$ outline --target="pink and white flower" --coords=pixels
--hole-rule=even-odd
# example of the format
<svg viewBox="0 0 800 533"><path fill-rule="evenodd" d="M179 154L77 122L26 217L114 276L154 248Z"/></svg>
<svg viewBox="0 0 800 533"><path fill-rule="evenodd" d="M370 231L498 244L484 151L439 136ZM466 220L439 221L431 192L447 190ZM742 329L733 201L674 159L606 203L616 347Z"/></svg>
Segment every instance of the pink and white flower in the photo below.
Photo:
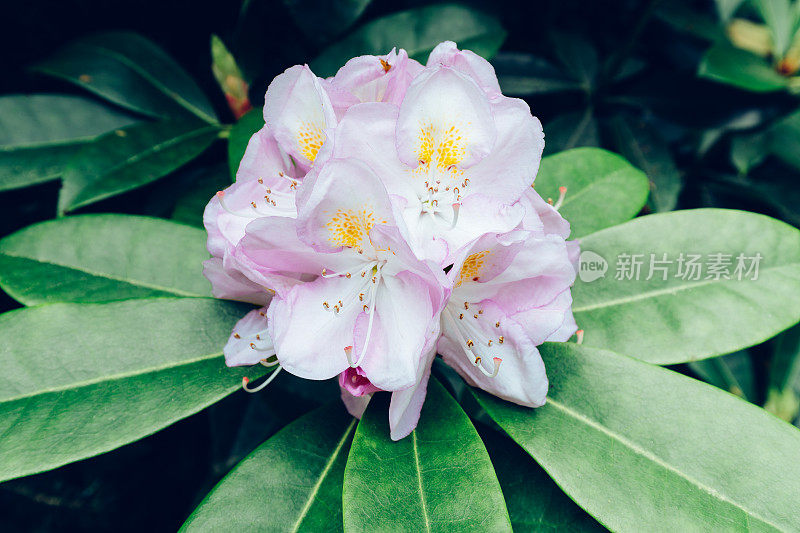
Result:
<svg viewBox="0 0 800 533"><path fill-rule="evenodd" d="M360 416L373 393L392 392L389 416L392 439L402 439L416 427L437 353L470 383L502 398L526 406L542 406L548 389L545 369L536 347L544 341L566 341L575 331L570 290L576 274L577 244L567 241L570 225L532 190L544 143L541 125L524 102L503 96L490 63L445 41L432 52L425 68L402 51L353 58L328 80L319 79L307 66L292 66L271 83L265 98L265 127L252 137L233 184L210 201L204 216L212 258L204 266L216 296L260 305L237 323L224 350L227 364L276 366L300 377L319 380L338 377L345 405L354 416ZM277 376L277 371L255 389L244 383L247 391L259 390Z"/></svg>

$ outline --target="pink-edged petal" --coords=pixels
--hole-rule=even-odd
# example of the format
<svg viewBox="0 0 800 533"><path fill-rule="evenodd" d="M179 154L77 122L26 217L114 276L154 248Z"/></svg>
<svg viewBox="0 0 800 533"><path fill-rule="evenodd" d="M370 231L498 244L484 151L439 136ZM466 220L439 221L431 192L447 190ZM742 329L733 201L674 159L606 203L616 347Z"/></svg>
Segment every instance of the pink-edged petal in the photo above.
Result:
<svg viewBox="0 0 800 533"><path fill-rule="evenodd" d="M254 365L275 355L272 341L268 333L266 313L266 307L248 312L235 326L223 350L227 366Z"/></svg>
<svg viewBox="0 0 800 533"><path fill-rule="evenodd" d="M213 256L220 257L234 248L244 236L247 225L258 218L270 216L295 218L294 191L281 192L272 190L255 180L237 182L214 196L207 205L204 212L203 221L208 234L207 248Z"/></svg>
<svg viewBox="0 0 800 533"><path fill-rule="evenodd" d="M350 108L341 121L335 132L334 158L356 158L367 164L380 179L391 195L398 195L410 201L418 201L412 179L418 179L399 158L395 141L395 131L397 122L398 108L390 104L382 103L365 103Z"/></svg>
<svg viewBox="0 0 800 533"><path fill-rule="evenodd" d="M272 295L262 286L252 281L237 269L224 268L223 259L219 258L210 258L203 263L203 272L205 276L211 283L213 296L217 298L233 300L251 303L258 305L266 305L270 300Z"/></svg>
<svg viewBox="0 0 800 533"><path fill-rule="evenodd" d="M429 56L427 64L428 67L440 65L448 66L470 77L491 97L499 95L501 91L494 68L487 60L469 50L459 50L455 42L445 41L436 46Z"/></svg>
<svg viewBox="0 0 800 533"><path fill-rule="evenodd" d="M454 297L468 301L479 301L486 298L490 298L510 313L520 312L533 307L540 307L549 303L574 283L576 271L568 256L566 244L560 237L551 235L543 237L530 236L501 273L484 282L464 283L454 290Z"/></svg>
<svg viewBox="0 0 800 533"><path fill-rule="evenodd" d="M423 363L424 350L430 338L438 336L439 328L438 315L434 307L439 302L431 302L431 285L418 276L409 272L403 272L397 275L385 277L377 293L373 328L367 350L361 366L373 385L383 390L394 391L408 388L416 383L418 370ZM356 329L356 348L360 351L364 343L367 324L365 312Z"/></svg>
<svg viewBox="0 0 800 533"><path fill-rule="evenodd" d="M443 334L437 346L446 363L455 369L470 385L479 387L498 397L524 406L535 407L544 405L548 384L543 362L534 343L519 324L507 316L498 306L489 301L485 301L472 308L483 310L478 319L466 315L461 319L446 311L443 317ZM488 376L473 363L476 356L481 356L480 366L491 375L499 364L495 377ZM473 348L465 352L468 333L473 333ZM492 345L477 343L479 339L492 339ZM455 322L468 322L462 325Z"/></svg>
<svg viewBox="0 0 800 533"><path fill-rule="evenodd" d="M268 310L269 328L281 366L290 373L302 378L319 380L332 378L346 369L348 365L345 349L353 344L355 322L361 310L359 306L350 304L337 313L332 310L333 305L353 291L356 281L342 277L332 278L322 278L295 286L285 298L274 298ZM330 305L328 310L323 306L326 302Z"/></svg>
<svg viewBox="0 0 800 533"><path fill-rule="evenodd" d="M462 194L465 198L471 194L483 194L507 203L517 202L530 187L538 171L544 144L544 134L540 121L531 115L528 105L522 100L502 97L491 104L493 119L497 132L496 141L490 153L473 167L465 171L464 176L469 179L469 185Z"/></svg>
<svg viewBox="0 0 800 533"><path fill-rule="evenodd" d="M488 155L495 143L496 131L487 96L470 78L448 67L427 68L416 77L406 93L398 115L397 134L398 152L401 160L413 169L423 162L445 170L453 166L463 169L470 167Z"/></svg>
<svg viewBox="0 0 800 533"><path fill-rule="evenodd" d="M336 122L335 112L328 96L319 80L307 66L296 65L288 69L271 82L265 96L264 116L265 121L283 150L292 156L307 169L312 165L326 137L326 130L335 126Z"/></svg>
<svg viewBox="0 0 800 533"><path fill-rule="evenodd" d="M406 437L415 429L419 420L421 411L426 395L432 364L435 358L436 350L429 350L424 362L420 367L420 374L415 385L405 390L393 392L391 398L389 413L390 436L392 440L396 441Z"/></svg>
<svg viewBox="0 0 800 533"><path fill-rule="evenodd" d="M524 207L526 213L521 226L524 229L534 231L542 231L546 234L557 235L566 240L570 233L570 225L551 204L548 204L532 187L523 194L518 203Z"/></svg>
<svg viewBox="0 0 800 533"><path fill-rule="evenodd" d="M370 249L369 231L377 225L394 223L394 214L386 189L371 169L363 163L354 159L331 159L317 171L309 175L298 200L297 236L315 249L322 252L334 252L343 248Z"/></svg>
<svg viewBox="0 0 800 533"><path fill-rule="evenodd" d="M469 243L486 234L497 234L509 232L519 225L524 215L524 209L520 206L513 204L507 204L493 196L486 194L473 194L463 200L460 205L458 220L455 226L442 232L442 237L447 241L449 249L455 251L461 249ZM448 259L451 264L456 258L452 254Z"/></svg>
<svg viewBox="0 0 800 533"><path fill-rule="evenodd" d="M360 102L391 102L399 105L412 79L422 71L423 67L417 62L408 58L407 52L402 49L398 52L393 49L390 53L384 56L375 56L369 55L352 58L339 70L332 80L333 84L346 90Z"/></svg>
<svg viewBox="0 0 800 533"><path fill-rule="evenodd" d="M537 345L547 341L563 342L569 339L578 329L571 311L572 298L569 290L565 290L550 302L539 307L534 307L513 315L513 319L521 325L533 342Z"/></svg>
<svg viewBox="0 0 800 533"><path fill-rule="evenodd" d="M262 179L270 186L279 186L288 188L284 180L279 179L279 173L295 178L300 178L290 158L281 148L270 129L266 125L251 137L237 171L236 182Z"/></svg>
<svg viewBox="0 0 800 533"><path fill-rule="evenodd" d="M256 283L274 290L282 298L298 283L315 279L326 268L337 273L355 267L360 263L357 258L343 254L320 254L297 237L296 222L291 219L280 217L268 217L254 221L247 227L246 234L230 256L231 266L237 268Z"/></svg>

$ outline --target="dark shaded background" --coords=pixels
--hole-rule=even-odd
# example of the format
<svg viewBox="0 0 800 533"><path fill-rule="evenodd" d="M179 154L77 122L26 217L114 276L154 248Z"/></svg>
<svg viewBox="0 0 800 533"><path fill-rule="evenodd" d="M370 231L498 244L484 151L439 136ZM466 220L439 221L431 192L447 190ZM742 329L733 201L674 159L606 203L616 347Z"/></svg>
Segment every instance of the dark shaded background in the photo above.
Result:
<svg viewBox="0 0 800 533"><path fill-rule="evenodd" d="M707 44L661 22L651 14L659 2L560 0L518 2L466 2L498 15L509 34L502 50L529 53L553 59L552 30L578 34L596 46L601 61L621 62L634 58L644 65L638 73L620 83L602 80L589 91L528 98L528 102L544 124L567 111L591 108L600 120L622 113L661 132L687 183L680 197L679 207L718 206L745 208L792 221L793 213L783 212L770 201L719 186L713 176L731 171L722 149L697 158L698 135L755 108L765 120L786 114L797 105L790 95L757 95L696 79L696 65ZM175 531L214 483L240 459L283 425L338 392L333 384L307 384L286 375L263 393L249 396L240 391L216 405L157 434L113 452L32 477L0 484L0 531ZM210 70L209 37L213 33L239 45L234 54L257 66L258 75L251 85L253 105L261 104L268 81L290 65L310 61L323 47L305 37L280 0L252 0L248 20L239 20L240 2L181 0L56 1L30 0L3 3L0 30L0 94L34 92L76 92L72 86L28 73L25 68L73 39L95 30L136 30L166 49L197 80L226 122L233 121ZM59 182L0 193L0 237L54 215ZM162 181L89 207L82 212L122 212L167 216L172 208ZM374 0L361 21L431 2ZM225 159L225 148L219 143L180 173ZM776 162L767 162L765 174L797 174ZM0 312L19 306L5 295L0 295ZM714 12L711 2L688 2L708 13ZM608 132L601 129L601 143L607 145ZM288 399L287 390L302 394ZM759 379L764 381L764 370L758 367Z"/></svg>

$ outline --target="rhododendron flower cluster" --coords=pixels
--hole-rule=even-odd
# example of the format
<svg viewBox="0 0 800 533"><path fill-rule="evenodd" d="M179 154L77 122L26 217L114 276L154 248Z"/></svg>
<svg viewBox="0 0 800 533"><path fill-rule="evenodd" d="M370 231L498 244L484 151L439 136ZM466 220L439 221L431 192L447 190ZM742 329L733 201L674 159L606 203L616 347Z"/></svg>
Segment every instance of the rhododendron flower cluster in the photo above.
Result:
<svg viewBox="0 0 800 533"><path fill-rule="evenodd" d="M395 50L384 56L362 56L351 59L332 78L320 79L306 66L293 66L274 79L265 94L264 127L251 138L233 185L210 200L204 215L211 257L204 266L216 296L260 305L237 324L223 352L229 365L275 365L302 378L321 380L337 377L349 412L359 417L373 392L392 392L389 414L392 439L407 436L417 424L433 362L437 353L470 384L517 404L534 407L545 403L548 379L536 346L546 341L566 341L576 332L570 289L576 276L577 244L567 241L570 225L532 189L545 141L541 125L523 101L503 96L491 64L447 41L432 51L426 66Z"/></svg>

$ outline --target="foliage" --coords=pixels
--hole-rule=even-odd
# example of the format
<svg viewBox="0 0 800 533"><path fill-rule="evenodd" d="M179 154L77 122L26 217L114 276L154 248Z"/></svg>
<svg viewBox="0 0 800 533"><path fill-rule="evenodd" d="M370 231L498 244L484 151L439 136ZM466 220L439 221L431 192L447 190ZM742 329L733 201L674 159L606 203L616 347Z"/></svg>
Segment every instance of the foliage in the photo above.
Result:
<svg viewBox="0 0 800 533"><path fill-rule="evenodd" d="M112 494L121 481L101 467L176 434L175 456L194 458L172 482L189 497L150 517L134 517L121 529L159 526L192 530L510 530L800 530L794 497L799 491L797 418L800 411L800 195L800 140L798 2L779 0L586 3L546 2L533 6L399 3L246 0L234 25L213 20L213 63L209 32L176 59L154 40L134 32L68 33L71 41L26 59L28 81L6 81L0 101L0 197L5 215L0 243L0 286L7 295L0 321L0 457L0 510L24 497L26 509L42 511L40 527L72 520L77 530L126 506L107 505L85 487L95 484ZM332 75L349 57L403 47L420 62L445 38L492 59L504 93L525 99L544 124L547 146L534 188L547 199L568 188L561 210L580 244L610 262L602 279L575 282L574 309L584 340L541 347L551 383L547 405L537 409L520 408L452 380L437 363L418 430L398 443L388 439L385 398L376 395L360 423L344 413L336 387L280 376L262 397L244 399L241 377L256 379L268 371L225 368L220 352L233 324L249 307L212 298L200 264L207 257L201 210L215 191L230 185L250 136L264 125L261 109L266 82L293 63L308 62L319 76ZM675 278L623 282L616 278L614 258L632 252L677 257L680 253L764 256L758 281ZM53 490L61 501L75 485L75 517L44 501ZM147 472L140 494L159 484L159 474L134 457L132 468ZM19 524L11 512L0 524L13 531ZM146 437L190 417L160 436Z"/></svg>

